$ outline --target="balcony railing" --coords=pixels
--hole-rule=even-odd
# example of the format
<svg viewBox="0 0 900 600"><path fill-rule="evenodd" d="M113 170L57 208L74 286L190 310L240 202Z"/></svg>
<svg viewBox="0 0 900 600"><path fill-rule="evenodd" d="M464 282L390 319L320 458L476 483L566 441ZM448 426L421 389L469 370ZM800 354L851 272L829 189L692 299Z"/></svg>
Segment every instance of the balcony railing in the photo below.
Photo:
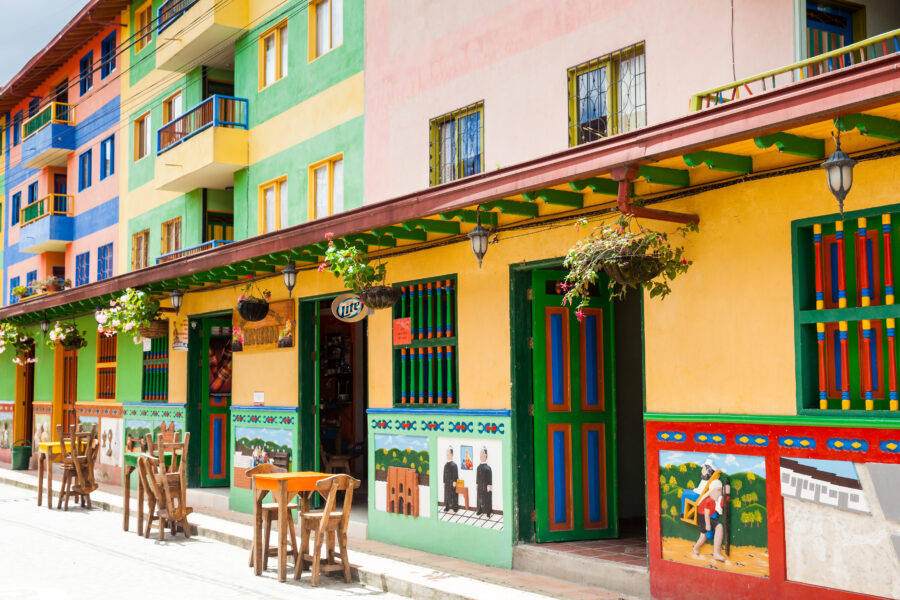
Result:
<svg viewBox="0 0 900 600"><path fill-rule="evenodd" d="M72 195L58 194L52 194L42 198L37 201L22 208L20 214L20 221L23 226L50 215L72 216L74 203Z"/></svg>
<svg viewBox="0 0 900 600"><path fill-rule="evenodd" d="M167 0L158 8L158 17L159 21L158 32L161 32L174 22L192 6L199 0Z"/></svg>
<svg viewBox="0 0 900 600"><path fill-rule="evenodd" d="M161 154L171 148L210 127L224 127L248 129L248 100L227 96L216 95L208 98L186 113L174 119L161 127L158 131L157 154Z"/></svg>
<svg viewBox="0 0 900 600"><path fill-rule="evenodd" d="M156 260L156 264L159 264L167 262L180 258L196 254L231 243L233 241L225 240L211 240L201 244L188 248L172 252L159 256Z"/></svg>
<svg viewBox="0 0 900 600"><path fill-rule="evenodd" d="M23 140L28 138L33 135L44 127L51 123L75 125L75 106L71 104L56 102L52 102L36 114L23 122L22 127Z"/></svg>
<svg viewBox="0 0 900 600"><path fill-rule="evenodd" d="M824 74L900 51L900 28L886 33L770 71L693 95L690 101L690 111L696 111L740 99L742 93L749 96L775 89L779 84L783 85Z"/></svg>

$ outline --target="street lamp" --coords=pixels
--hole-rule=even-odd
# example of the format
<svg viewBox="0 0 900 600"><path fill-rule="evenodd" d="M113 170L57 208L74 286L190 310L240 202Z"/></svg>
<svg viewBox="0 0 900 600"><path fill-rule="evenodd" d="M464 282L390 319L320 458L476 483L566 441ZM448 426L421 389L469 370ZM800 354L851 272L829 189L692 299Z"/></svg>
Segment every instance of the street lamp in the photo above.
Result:
<svg viewBox="0 0 900 600"><path fill-rule="evenodd" d="M183 293L179 289L175 289L170 295L171 304L175 311L176 316L177 315L182 305L183 297Z"/></svg>
<svg viewBox="0 0 900 600"><path fill-rule="evenodd" d="M843 219L843 201L850 190L852 186L853 178L853 168L857 162L846 153L841 150L840 143L840 134L839 130L836 139L836 149L822 165L820 166L826 170L827 180L828 187L837 200L839 205L839 211Z"/></svg>
<svg viewBox="0 0 900 600"><path fill-rule="evenodd" d="M287 288L289 293L289 297L291 296L293 288L295 287L297 278L297 271L293 262L294 261L290 261L282 272L284 283Z"/></svg>
<svg viewBox="0 0 900 600"><path fill-rule="evenodd" d="M49 330L50 324L49 320L45 317L41 320L40 325L43 335L44 333L45 337Z"/></svg>
<svg viewBox="0 0 900 600"><path fill-rule="evenodd" d="M477 221L476 226L468 235L471 241L473 251L478 261L479 268L481 268L483 258L487 250L488 245L489 231L481 226L480 208L476 209Z"/></svg>

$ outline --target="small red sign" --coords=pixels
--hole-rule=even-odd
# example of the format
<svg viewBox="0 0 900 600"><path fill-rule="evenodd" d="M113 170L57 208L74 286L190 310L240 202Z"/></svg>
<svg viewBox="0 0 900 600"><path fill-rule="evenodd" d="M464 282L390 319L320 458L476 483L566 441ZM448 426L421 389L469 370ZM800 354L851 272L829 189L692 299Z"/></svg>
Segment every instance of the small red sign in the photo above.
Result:
<svg viewBox="0 0 900 600"><path fill-rule="evenodd" d="M410 344L412 340L411 329L411 318L407 317L408 318L393 319L393 346Z"/></svg>

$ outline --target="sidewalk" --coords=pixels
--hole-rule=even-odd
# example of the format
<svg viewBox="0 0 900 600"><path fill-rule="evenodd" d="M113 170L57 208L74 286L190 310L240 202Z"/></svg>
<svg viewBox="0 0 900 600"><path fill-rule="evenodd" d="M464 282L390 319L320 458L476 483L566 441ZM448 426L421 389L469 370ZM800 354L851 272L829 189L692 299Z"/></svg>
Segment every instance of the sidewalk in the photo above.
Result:
<svg viewBox="0 0 900 600"><path fill-rule="evenodd" d="M548 597L581 600L631 600L627 597L599 589L575 585L558 579L481 565L461 560L359 538L351 535L349 541L351 562L355 565L353 576L362 583L377 589L412 598L428 598L438 600L493 600L511 598L526 600L540 600ZM249 549L252 537L252 516L237 512L200 509L204 512L195 512L189 517L198 535L240 547ZM101 485L101 489L92 494L92 503L96 508L121 513L124 506L120 487ZM36 472L13 471L0 467L0 483L37 491ZM137 500L132 496L130 529L124 535L135 535ZM54 494L59 490L54 479Z"/></svg>

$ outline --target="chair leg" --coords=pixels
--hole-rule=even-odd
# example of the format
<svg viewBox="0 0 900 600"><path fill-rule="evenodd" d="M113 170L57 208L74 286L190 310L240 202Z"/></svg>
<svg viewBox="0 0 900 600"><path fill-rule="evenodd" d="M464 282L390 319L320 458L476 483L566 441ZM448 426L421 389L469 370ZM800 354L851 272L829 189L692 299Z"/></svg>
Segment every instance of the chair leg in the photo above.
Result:
<svg viewBox="0 0 900 600"><path fill-rule="evenodd" d="M190 530L190 526L188 522L186 516L185 518L181 520L181 524L185 538L188 539L191 537Z"/></svg>
<svg viewBox="0 0 900 600"><path fill-rule="evenodd" d="M332 529L326 529L326 559L328 564L331 565L335 564L335 555L334 551L335 545L335 531Z"/></svg>
<svg viewBox="0 0 900 600"><path fill-rule="evenodd" d="M272 511L266 511L264 516L265 520L265 528L263 536L263 562L262 569L266 571L268 562L270 543L270 538L273 516Z"/></svg>
<svg viewBox="0 0 900 600"><path fill-rule="evenodd" d="M351 582L351 572L347 549L347 536L345 532L339 535L338 541L345 580L346 584Z"/></svg>
<svg viewBox="0 0 900 600"><path fill-rule="evenodd" d="M148 511L146 521L146 525L143 532L144 537L148 539L154 518L155 509L156 505L152 499L148 498Z"/></svg>
<svg viewBox="0 0 900 600"><path fill-rule="evenodd" d="M315 541L314 550L312 554L312 586L318 586L318 583L320 571L321 551L325 535L325 531L321 529L315 531Z"/></svg>
<svg viewBox="0 0 900 600"><path fill-rule="evenodd" d="M309 554L309 544L310 530L307 524L303 521L301 516L301 524L300 541L299 556L295 564L295 571L294 578L299 580L303 570L305 569L306 562L306 558Z"/></svg>
<svg viewBox="0 0 900 600"><path fill-rule="evenodd" d="M162 517L158 517L158 541L164 541L165 531L168 524L166 520Z"/></svg>
<svg viewBox="0 0 900 600"><path fill-rule="evenodd" d="M293 519L289 518L288 522L289 532L288 540L291 548L291 555L293 556L295 563L298 559L298 551L297 546L295 525Z"/></svg>

